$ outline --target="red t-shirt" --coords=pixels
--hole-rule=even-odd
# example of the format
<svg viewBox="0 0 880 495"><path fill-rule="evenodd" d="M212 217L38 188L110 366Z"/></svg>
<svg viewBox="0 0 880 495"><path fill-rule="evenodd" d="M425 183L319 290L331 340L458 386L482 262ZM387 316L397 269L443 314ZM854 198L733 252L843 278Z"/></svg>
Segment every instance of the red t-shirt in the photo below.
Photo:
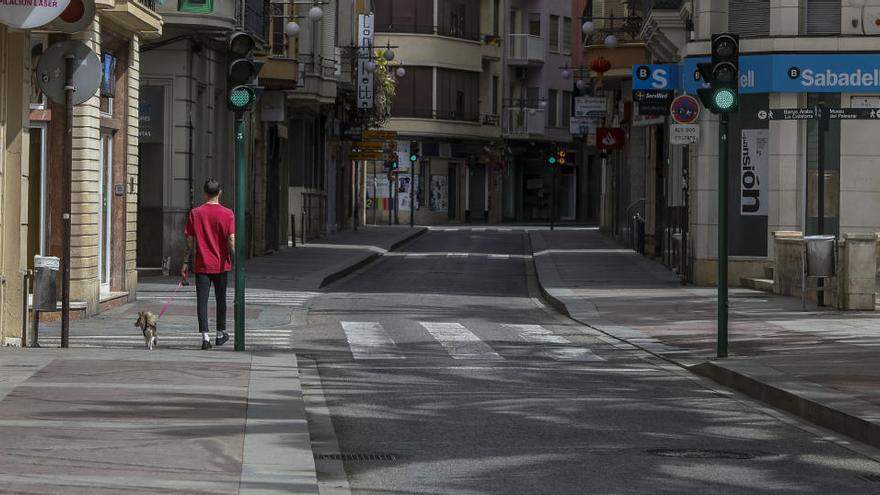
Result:
<svg viewBox="0 0 880 495"><path fill-rule="evenodd" d="M219 204L206 203L190 212L184 234L195 238L195 253L193 271L197 273L215 274L231 271L231 266L228 239L235 231L234 211Z"/></svg>

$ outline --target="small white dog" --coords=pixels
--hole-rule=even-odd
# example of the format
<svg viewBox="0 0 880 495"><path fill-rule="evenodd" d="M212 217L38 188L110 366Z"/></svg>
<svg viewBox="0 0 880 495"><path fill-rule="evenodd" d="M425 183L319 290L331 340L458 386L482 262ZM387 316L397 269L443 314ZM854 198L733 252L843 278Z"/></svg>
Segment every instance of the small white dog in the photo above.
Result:
<svg viewBox="0 0 880 495"><path fill-rule="evenodd" d="M145 347L151 351L157 343L157 318L152 312L145 312L139 312L139 316L134 326L142 329L145 342Z"/></svg>

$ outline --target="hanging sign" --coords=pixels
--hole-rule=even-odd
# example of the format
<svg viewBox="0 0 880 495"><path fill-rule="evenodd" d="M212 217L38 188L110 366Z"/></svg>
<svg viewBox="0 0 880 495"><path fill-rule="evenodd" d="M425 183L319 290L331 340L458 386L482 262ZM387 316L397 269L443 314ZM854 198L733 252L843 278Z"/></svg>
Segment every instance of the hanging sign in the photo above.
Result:
<svg viewBox="0 0 880 495"><path fill-rule="evenodd" d="M39 27L47 24L55 19L64 12L71 0L0 0L0 23L16 28L25 29L29 29Z"/></svg>
<svg viewBox="0 0 880 495"><path fill-rule="evenodd" d="M601 127L597 129L596 136L596 148L600 150L611 150L624 148L625 136L623 129L619 128L613 128Z"/></svg>
<svg viewBox="0 0 880 495"><path fill-rule="evenodd" d="M373 62L374 18L373 14L365 15L359 15L358 29L357 74L357 106L361 109L372 109L374 105L374 78L373 71L367 69L369 65L375 66L375 62Z"/></svg>

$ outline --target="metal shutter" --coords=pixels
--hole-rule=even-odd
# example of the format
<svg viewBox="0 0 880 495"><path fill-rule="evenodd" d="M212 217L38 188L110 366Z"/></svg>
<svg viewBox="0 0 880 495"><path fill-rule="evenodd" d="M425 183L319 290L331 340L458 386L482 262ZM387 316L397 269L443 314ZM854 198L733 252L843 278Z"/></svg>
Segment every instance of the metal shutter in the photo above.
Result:
<svg viewBox="0 0 880 495"><path fill-rule="evenodd" d="M840 0L807 0L806 35L837 35L841 34L841 4Z"/></svg>
<svg viewBox="0 0 880 495"><path fill-rule="evenodd" d="M769 37L770 11L770 0L729 0L728 27L728 31L732 33L738 34L742 37Z"/></svg>

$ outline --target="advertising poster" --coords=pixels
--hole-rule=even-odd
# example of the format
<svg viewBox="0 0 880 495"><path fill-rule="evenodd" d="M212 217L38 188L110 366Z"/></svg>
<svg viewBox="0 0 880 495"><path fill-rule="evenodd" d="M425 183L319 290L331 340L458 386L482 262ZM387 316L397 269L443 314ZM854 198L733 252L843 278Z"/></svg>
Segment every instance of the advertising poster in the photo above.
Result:
<svg viewBox="0 0 880 495"><path fill-rule="evenodd" d="M431 179L430 201L431 211L448 211L448 176L432 176Z"/></svg>

